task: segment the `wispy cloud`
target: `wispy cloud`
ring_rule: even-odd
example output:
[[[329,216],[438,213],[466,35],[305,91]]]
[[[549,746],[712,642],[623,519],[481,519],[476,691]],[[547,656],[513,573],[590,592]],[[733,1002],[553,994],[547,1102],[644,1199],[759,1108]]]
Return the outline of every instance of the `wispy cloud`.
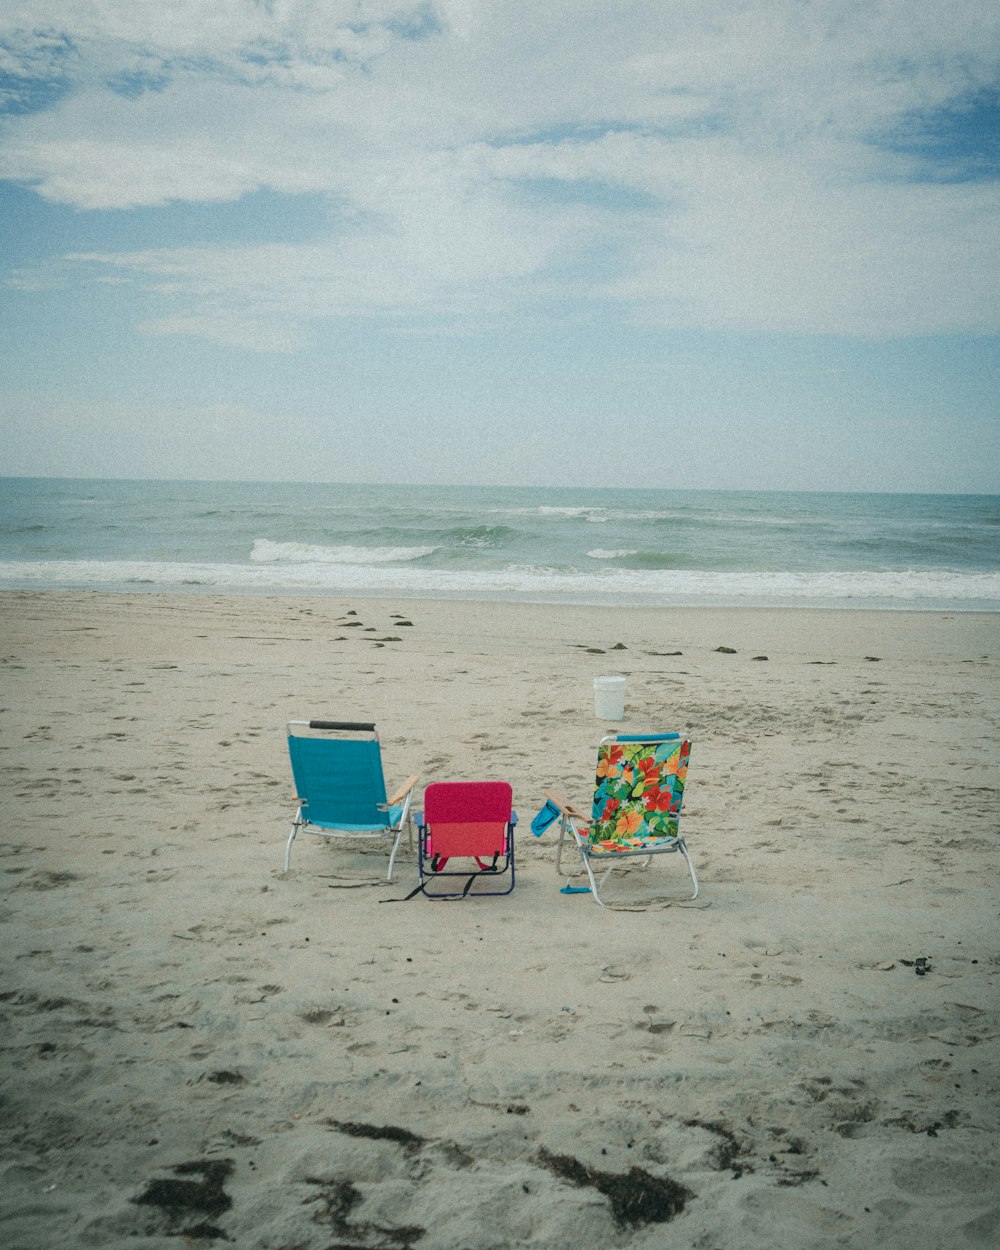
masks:
[[[13,0],[0,15],[5,114],[0,131],[0,174],[54,203],[111,215],[181,202],[232,202],[265,188],[284,197],[322,195],[332,207],[328,234],[299,244],[260,242],[100,253],[86,258],[92,272],[129,274],[162,308],[141,320],[145,333],[192,335],[284,352],[307,339],[309,322],[337,316],[439,315],[443,327],[496,306],[618,307],[623,318],[668,326],[885,336],[998,329],[997,184],[976,133],[960,120],[1000,82],[1000,11],[985,0],[942,5],[925,0],[834,0],[806,6],[785,0],[646,0],[626,7],[591,0],[399,2],[183,0],[103,6],[69,0]],[[934,152],[916,142],[944,115],[952,120]],[[930,160],[946,161],[948,177],[928,178]]]

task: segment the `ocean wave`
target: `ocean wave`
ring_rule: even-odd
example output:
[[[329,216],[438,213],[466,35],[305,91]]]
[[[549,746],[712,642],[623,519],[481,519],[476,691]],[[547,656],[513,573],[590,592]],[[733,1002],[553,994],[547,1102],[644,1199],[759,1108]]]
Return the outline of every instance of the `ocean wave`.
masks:
[[[507,546],[522,536],[518,530],[502,525],[496,526],[478,525],[476,526],[460,526],[444,531],[443,537],[450,543],[462,548],[481,549],[492,549]]]
[[[578,519],[593,523],[605,523],[608,519],[610,514],[607,508],[598,506],[550,505],[541,505],[536,507],[520,508],[515,508],[508,510],[515,514],[557,519]]]
[[[392,594],[413,597],[521,601],[525,602],[671,606],[777,606],[1000,611],[1000,573],[964,573],[947,570],[914,570],[891,572],[718,572],[702,570],[608,568],[586,572],[514,564],[492,570],[437,569],[403,563],[365,561],[335,562],[328,557],[332,549],[320,548],[325,557],[319,560],[291,559],[243,564],[118,561],[44,561],[0,562],[0,586],[11,588],[116,589],[130,588],[182,593],[210,590],[223,593]]]
[[[588,558],[602,562],[611,562],[624,568],[640,570],[678,570],[692,567],[692,558],[686,554],[639,549],[604,550],[594,549],[586,553]]]
[[[645,508],[627,509],[585,505],[541,505],[529,507],[497,509],[505,514],[527,516],[553,521],[561,520],[603,524],[621,523],[701,530],[720,528],[728,529],[737,524],[744,527],[778,527],[786,529],[805,529],[828,526],[828,522],[820,517],[814,521],[807,518],[715,511],[694,508],[680,509]]]
[[[409,547],[363,547],[345,546],[331,547],[295,542],[276,542],[264,539],[259,539],[254,542],[250,557],[253,562],[260,564],[298,564],[360,565],[402,563],[422,559],[434,553],[437,548],[433,546]]]

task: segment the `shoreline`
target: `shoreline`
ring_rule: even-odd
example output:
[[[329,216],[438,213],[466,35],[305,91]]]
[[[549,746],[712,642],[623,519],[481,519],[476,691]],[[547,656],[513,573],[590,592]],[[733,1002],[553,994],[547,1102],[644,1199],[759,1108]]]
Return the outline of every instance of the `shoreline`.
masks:
[[[480,590],[451,589],[436,591],[404,585],[389,589],[377,589],[368,584],[357,588],[296,585],[284,586],[202,582],[195,577],[160,586],[151,578],[137,578],[130,584],[127,580],[98,584],[78,583],[69,577],[64,584],[0,584],[0,594],[30,593],[135,595],[141,596],[309,599],[323,601],[355,598],[380,602],[392,599],[406,602],[519,604],[530,607],[565,608],[605,608],[618,611],[638,609],[662,611],[684,610],[744,610],[942,613],[1000,615],[1000,600],[994,597],[925,598],[867,594],[837,596],[814,594],[785,595],[726,592],[714,594],[681,590],[668,600],[665,592],[633,593],[625,603],[621,591],[591,592],[574,591]],[[255,567],[247,565],[247,572],[252,574]]]
[[[63,610],[91,611],[95,620],[111,624],[120,611],[133,614],[132,628],[141,628],[147,619],[173,620],[185,612],[211,618],[217,608],[233,614],[243,611],[249,621],[282,621],[288,613],[301,613],[303,620],[327,621],[336,641],[365,640],[364,633],[394,629],[394,620],[421,616],[425,626],[419,633],[399,635],[394,641],[433,646],[440,637],[464,643],[479,629],[495,643],[529,647],[575,637],[587,654],[605,653],[611,659],[640,662],[671,657],[644,648],[657,645],[666,637],[682,640],[702,654],[731,642],[721,635],[728,630],[740,645],[738,653],[776,641],[796,655],[834,640],[844,655],[864,656],[888,628],[909,641],[907,655],[927,655],[958,635],[957,651],[979,648],[980,656],[1000,644],[1000,613],[980,611],[756,606],[616,606],[585,604],[558,605],[469,599],[409,599],[404,596],[235,594],[40,590],[0,590],[0,630],[9,604],[15,612],[32,600]],[[354,636],[344,632],[349,612],[379,623]],[[639,653],[615,652],[617,643],[631,637]],[[531,629],[523,638],[525,621],[530,621]]]
[[[178,1235],[255,1247],[399,1244],[418,1250],[595,1250],[605,1246],[742,1245],[752,1250],[821,1250],[830,1244],[978,1248],[1000,1235],[996,1203],[998,1090],[995,906],[1000,650],[997,614],[761,608],[614,608],[353,597],[184,595],[0,591],[0,770],[8,797],[3,902],[6,1136],[0,1216],[12,1244],[128,1245],[176,1250]],[[509,779],[519,814],[517,886],[507,899],[379,904],[406,896],[417,875],[404,843],[393,884],[383,881],[387,854],[299,835],[288,875],[280,871],[294,802],[284,721],[313,715],[377,721],[388,780]],[[655,726],[690,732],[694,744],[682,822],[702,888],[692,903],[678,855],[608,882],[609,910],[559,893],[553,832],[535,840],[528,826],[548,786],[586,802],[601,734]],[[596,720],[591,679],[608,672],[628,675],[625,722]],[[637,1182],[654,1197],[635,1210],[625,1203]]]
[[[1000,609],[966,608],[951,606],[936,608],[801,605],[774,603],[665,604],[649,603],[600,603],[500,598],[453,597],[428,595],[420,596],[388,590],[383,592],[339,590],[265,589],[248,591],[211,587],[167,590],[137,586],[112,589],[70,586],[0,586],[0,598],[60,596],[88,600],[113,599],[135,601],[158,600],[195,603],[209,599],[234,602],[268,600],[314,605],[318,602],[337,604],[370,604],[376,611],[389,602],[413,603],[435,607],[452,604],[513,609],[619,613],[749,613],[842,613],[849,614],[866,613],[876,616],[977,616],[995,620],[1000,614]]]

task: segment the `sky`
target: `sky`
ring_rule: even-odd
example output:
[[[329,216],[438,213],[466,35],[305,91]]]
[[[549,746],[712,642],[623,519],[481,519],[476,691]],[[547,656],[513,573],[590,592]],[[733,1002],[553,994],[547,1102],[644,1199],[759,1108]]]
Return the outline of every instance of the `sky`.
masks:
[[[382,482],[1000,493],[1000,6],[991,0],[301,0],[7,0],[0,7],[0,475]]]

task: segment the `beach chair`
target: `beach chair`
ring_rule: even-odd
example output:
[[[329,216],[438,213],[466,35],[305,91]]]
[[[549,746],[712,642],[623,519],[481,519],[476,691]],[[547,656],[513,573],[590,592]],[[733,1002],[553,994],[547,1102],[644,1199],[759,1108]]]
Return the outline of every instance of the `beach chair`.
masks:
[[[391,838],[387,880],[392,880],[393,866],[404,828],[412,830],[410,807],[418,775],[410,776],[396,792],[387,799],[379,739],[375,724],[314,720],[288,722],[288,744],[298,806],[286,847],[284,869],[288,871],[293,843],[300,828],[325,838]]]
[[[566,882],[562,893],[591,893],[598,904],[605,906],[599,891],[613,868],[636,858],[649,863],[656,855],[680,853],[687,864],[693,886],[692,900],[698,896],[698,881],[684,838],[678,830],[691,743],[676,733],[616,734],[604,737],[599,744],[594,796],[589,818],[557,792],[545,791],[547,804],[531,824],[537,837],[550,824],[559,819],[560,835],[556,858],[556,870],[567,879],[580,870],[565,871],[562,854],[572,838],[590,885],[575,887]]]
[[[420,884],[417,890],[432,898],[460,898],[507,894],[513,890],[515,881],[514,833],[517,817],[512,806],[512,787],[501,781],[481,782],[442,782],[429,785],[425,791],[423,816],[418,828],[418,857]],[[454,878],[466,878],[461,889],[427,887]],[[503,877],[503,889],[472,888],[477,883],[498,882]]]

